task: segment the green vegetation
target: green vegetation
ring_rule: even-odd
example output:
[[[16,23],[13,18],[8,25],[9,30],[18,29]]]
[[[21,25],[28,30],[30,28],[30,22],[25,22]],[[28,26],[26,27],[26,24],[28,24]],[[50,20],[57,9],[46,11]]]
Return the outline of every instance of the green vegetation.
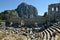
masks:
[[[16,11],[14,10],[7,10],[5,11],[0,13],[0,19],[3,20],[11,19],[13,17],[17,17],[18,16]]]
[[[0,22],[5,22],[5,20],[0,20]]]
[[[0,19],[2,20],[6,20],[7,18],[5,14],[2,13],[4,12],[0,13]]]
[[[43,17],[47,17],[47,12],[45,12],[43,16]]]

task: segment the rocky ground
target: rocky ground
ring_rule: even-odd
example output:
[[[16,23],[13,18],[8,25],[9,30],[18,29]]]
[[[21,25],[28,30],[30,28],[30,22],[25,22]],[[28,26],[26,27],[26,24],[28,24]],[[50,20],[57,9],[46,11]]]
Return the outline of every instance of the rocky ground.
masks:
[[[0,32],[0,40],[27,40],[27,37],[23,35],[13,34],[7,33],[9,32],[6,33]]]
[[[11,33],[6,30],[2,30],[1,32],[0,30],[0,40],[27,40],[27,36],[23,35],[24,34],[19,34],[12,32]]]
[[[24,28],[19,28],[7,27],[3,27],[5,28],[1,27],[0,30],[0,40],[37,40],[39,38],[37,36],[39,35],[35,35],[38,33],[33,34],[35,33],[32,32],[32,28],[26,28],[28,29]],[[29,31],[30,31],[30,32],[29,33]]]
[[[28,28],[24,27],[18,28],[10,27],[6,27],[4,26],[0,27],[0,40],[42,40],[43,36],[42,38],[43,34],[41,34],[47,30],[49,30],[49,28],[56,27],[60,28],[59,24],[60,26],[60,22],[57,23],[54,23],[53,26],[52,26],[45,30],[41,32],[37,31],[41,28],[40,27],[34,28]],[[58,33],[55,34],[58,36],[57,40],[60,40],[60,34]],[[43,27],[43,29],[44,29],[44,28]],[[60,32],[60,29],[59,30]],[[52,32],[52,31],[51,30],[51,32]],[[48,35],[48,32],[47,33]],[[47,36],[47,35],[46,34],[46,36]]]

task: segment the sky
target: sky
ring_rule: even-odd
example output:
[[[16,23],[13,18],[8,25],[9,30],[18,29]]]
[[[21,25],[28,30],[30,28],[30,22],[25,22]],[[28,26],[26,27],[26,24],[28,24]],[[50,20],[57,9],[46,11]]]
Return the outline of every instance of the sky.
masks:
[[[0,12],[2,12],[6,10],[13,10],[17,8],[17,6],[23,2],[28,3],[26,4],[32,5],[36,7],[38,12],[38,15],[43,15],[45,13],[43,12],[48,12],[48,5],[56,3],[60,3],[60,0],[0,0]]]

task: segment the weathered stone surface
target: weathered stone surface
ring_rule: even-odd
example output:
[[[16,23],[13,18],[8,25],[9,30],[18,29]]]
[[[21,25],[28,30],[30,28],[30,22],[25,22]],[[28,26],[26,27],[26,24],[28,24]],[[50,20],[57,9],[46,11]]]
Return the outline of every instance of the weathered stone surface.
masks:
[[[27,3],[22,3],[17,7],[16,11],[17,11],[19,16],[25,18],[29,18],[36,17],[38,14],[37,10],[34,6],[26,4]]]
[[[60,3],[55,3],[57,4],[50,4],[48,7],[48,13],[49,21],[60,21]]]

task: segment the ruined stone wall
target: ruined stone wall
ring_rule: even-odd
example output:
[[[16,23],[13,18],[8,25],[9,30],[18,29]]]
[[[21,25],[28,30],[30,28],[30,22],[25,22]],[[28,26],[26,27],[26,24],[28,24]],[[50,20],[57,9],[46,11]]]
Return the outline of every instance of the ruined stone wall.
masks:
[[[60,3],[56,3],[58,4],[52,4],[48,6],[48,15],[49,21],[54,21],[52,20],[59,21],[60,19]]]

